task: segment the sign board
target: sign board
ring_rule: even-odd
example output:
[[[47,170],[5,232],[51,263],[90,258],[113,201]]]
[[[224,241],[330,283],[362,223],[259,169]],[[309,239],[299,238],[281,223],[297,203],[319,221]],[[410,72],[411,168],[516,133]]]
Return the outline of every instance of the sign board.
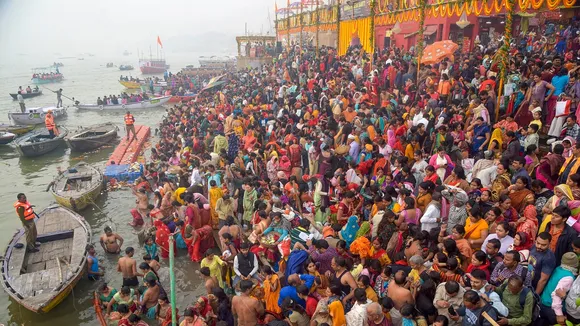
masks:
[[[370,16],[370,0],[341,0],[340,13],[342,21],[347,20],[366,17]]]

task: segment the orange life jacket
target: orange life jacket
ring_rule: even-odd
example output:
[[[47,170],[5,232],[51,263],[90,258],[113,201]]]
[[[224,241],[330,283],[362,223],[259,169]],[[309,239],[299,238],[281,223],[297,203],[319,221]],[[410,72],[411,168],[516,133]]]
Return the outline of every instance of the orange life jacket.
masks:
[[[35,215],[34,211],[29,202],[27,201],[24,203],[17,201],[14,205],[15,208],[18,216],[18,209],[21,207],[25,208],[24,209],[24,219],[26,220],[30,220],[34,219]]]
[[[129,115],[125,115],[124,120],[126,125],[133,125],[134,123],[134,118],[130,113]]]
[[[50,130],[54,129],[55,125],[54,123],[54,119],[52,115],[53,114],[46,114],[45,119],[45,125],[48,130]]]

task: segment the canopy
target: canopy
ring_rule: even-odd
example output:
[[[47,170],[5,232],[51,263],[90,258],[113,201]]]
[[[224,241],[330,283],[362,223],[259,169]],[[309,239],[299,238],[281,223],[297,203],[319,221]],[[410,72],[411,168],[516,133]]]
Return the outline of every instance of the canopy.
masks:
[[[434,64],[440,62],[445,58],[450,58],[453,54],[459,47],[457,44],[450,40],[445,40],[443,41],[439,41],[429,45],[424,49],[423,54],[421,61],[422,64]]]

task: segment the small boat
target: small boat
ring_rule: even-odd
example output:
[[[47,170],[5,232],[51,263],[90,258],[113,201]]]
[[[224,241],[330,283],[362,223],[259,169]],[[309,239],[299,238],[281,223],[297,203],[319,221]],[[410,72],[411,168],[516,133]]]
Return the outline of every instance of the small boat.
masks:
[[[171,97],[169,96],[164,96],[162,97],[158,97],[143,101],[139,102],[125,104],[109,105],[85,104],[79,104],[75,105],[78,109],[91,110],[123,110],[146,109],[153,108],[161,106],[167,102],[168,102]]]
[[[109,62],[111,63],[107,63],[106,66],[108,68],[115,66],[112,64],[114,63]]]
[[[4,145],[9,143],[13,141],[17,136],[16,134],[8,132],[0,132],[0,145]]]
[[[187,102],[195,99],[196,95],[197,94],[192,94],[192,95],[174,96],[172,96],[168,102],[168,103],[172,103]]]
[[[86,245],[90,243],[92,234],[90,227],[83,217],[70,210],[58,205],[53,205],[41,211],[36,219],[37,241],[41,243],[38,252],[28,253],[26,249],[26,237],[24,229],[17,231],[8,245],[2,263],[2,286],[9,296],[20,305],[35,313],[48,313],[65,299],[85,273],[87,258]]]
[[[79,163],[57,176],[51,183],[49,188],[57,203],[75,211],[80,211],[87,207],[89,204],[93,203],[100,194],[103,187],[103,174],[97,169],[84,162]]]
[[[85,58],[82,57],[78,58],[78,60],[85,60],[83,59]]]
[[[62,107],[58,108],[54,107],[42,107],[38,108],[27,108],[24,113],[20,112],[12,112],[8,113],[9,117],[15,124],[24,125],[31,125],[44,124],[45,120],[46,113],[50,110],[52,110],[53,117],[57,120],[62,118],[66,116],[67,112],[66,108]]]
[[[35,84],[45,84],[50,83],[61,82],[64,78],[63,74],[59,73],[58,67],[49,68],[37,68],[33,69],[33,73],[31,81]]]
[[[29,93],[27,92],[21,92],[22,97],[25,99],[35,97],[41,95],[42,95],[42,90],[37,90],[39,91],[33,91]],[[18,93],[10,93],[10,96],[15,100],[17,100]]]
[[[16,134],[18,136],[29,132],[33,130],[35,127],[34,125],[13,125],[2,123],[0,123],[0,132],[8,132]]]
[[[141,84],[139,82],[135,81],[129,81],[119,80],[120,84],[121,84],[128,89],[140,89]]]
[[[44,128],[36,130],[16,140],[15,143],[18,151],[21,156],[32,157],[40,156],[56,149],[65,143],[64,140],[68,133],[66,128],[59,126],[58,129],[61,134],[51,139],[48,130]]]
[[[64,139],[71,150],[81,152],[91,151],[104,145],[111,143],[112,140],[116,139],[118,128],[112,123],[106,123],[92,126],[83,129],[71,136]]]
[[[131,65],[120,65],[119,68],[119,70],[132,70],[135,68]]]

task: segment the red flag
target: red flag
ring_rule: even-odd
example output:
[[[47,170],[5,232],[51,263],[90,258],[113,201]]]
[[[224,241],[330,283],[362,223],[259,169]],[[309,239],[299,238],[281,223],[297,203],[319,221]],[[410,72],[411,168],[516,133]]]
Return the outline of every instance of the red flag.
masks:
[[[157,42],[163,49],[163,45],[161,41],[159,35],[157,38]]]

